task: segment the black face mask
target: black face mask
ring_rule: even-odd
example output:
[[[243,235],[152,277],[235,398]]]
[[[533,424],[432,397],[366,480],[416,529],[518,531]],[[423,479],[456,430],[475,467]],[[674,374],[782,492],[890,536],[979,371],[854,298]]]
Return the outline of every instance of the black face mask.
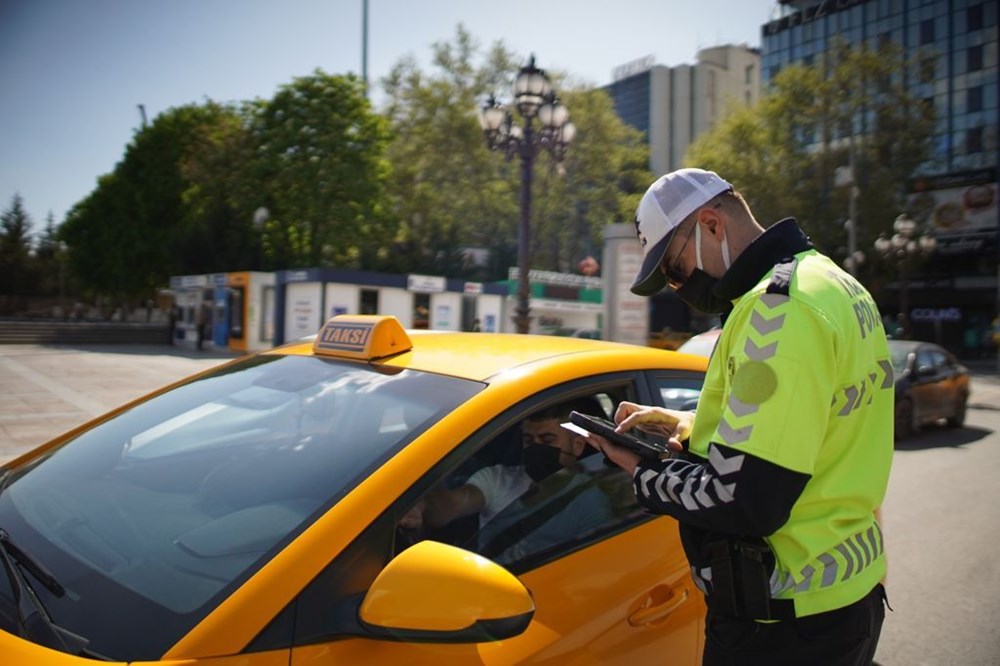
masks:
[[[692,307],[702,312],[710,314],[721,314],[728,313],[732,308],[731,302],[723,298],[716,296],[714,290],[719,280],[700,269],[696,268],[676,291],[677,296]]]
[[[525,470],[533,481],[538,482],[557,472],[563,468],[560,459],[560,450],[551,446],[540,444],[534,444],[526,447],[523,452],[523,459]]]

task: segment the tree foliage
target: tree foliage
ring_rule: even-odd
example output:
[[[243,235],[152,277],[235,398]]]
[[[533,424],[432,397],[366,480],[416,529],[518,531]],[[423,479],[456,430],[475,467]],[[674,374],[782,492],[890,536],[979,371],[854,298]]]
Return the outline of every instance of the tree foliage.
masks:
[[[282,87],[272,100],[225,106],[211,101],[170,109],[136,132],[114,171],[100,178],[96,188],[70,211],[59,235],[71,247],[70,266],[93,294],[112,295],[119,302],[146,298],[172,275],[207,273],[246,269],[341,265],[362,268],[363,257],[388,236],[384,186],[389,172],[383,151],[388,138],[385,120],[371,109],[360,82],[354,76],[331,76],[318,71]],[[261,208],[270,212],[264,221],[256,212]]]
[[[225,257],[213,256],[198,241],[204,237],[206,220],[190,214],[184,198],[194,186],[183,167],[209,128],[228,121],[234,111],[213,103],[177,107],[157,116],[149,126],[137,131],[113,172],[101,177],[94,191],[72,208],[60,230],[60,236],[70,247],[70,267],[93,292],[113,296],[118,303],[146,298],[172,274],[223,270]]]
[[[900,51],[889,44],[875,49],[866,45],[850,47],[836,41],[823,59],[811,66],[788,66],[773,79],[770,90],[755,108],[737,110],[692,144],[684,162],[720,172],[745,194],[760,222],[766,226],[784,216],[795,216],[822,250],[843,258],[846,240],[844,225],[849,209],[850,188],[834,186],[837,168],[853,165],[858,190],[858,247],[868,247],[877,235],[887,230],[903,207],[905,181],[929,155],[933,118],[930,108],[910,93],[904,83],[918,65],[905,61]]]
[[[257,152],[254,179],[267,199],[262,202],[271,215],[265,238],[274,262],[283,267],[325,266],[361,267],[372,248],[391,236],[391,220],[386,211],[385,189],[390,169],[384,155],[388,139],[387,122],[372,110],[361,81],[353,76],[333,76],[317,70],[310,76],[298,78],[281,88],[272,100],[251,106],[250,129]]]
[[[433,71],[424,73],[410,57],[398,62],[383,82],[388,100],[385,111],[394,137],[388,152],[394,167],[391,191],[392,207],[400,222],[398,232],[380,260],[387,270],[424,272],[488,280],[505,278],[508,267],[516,265],[521,171],[518,158],[509,161],[487,150],[477,119],[478,108],[488,94],[508,92],[523,60],[497,41],[481,56],[477,42],[459,25],[454,40],[433,45]],[[609,99],[602,91],[565,89],[561,92],[578,130],[577,141],[569,147],[565,163],[559,167],[544,150],[538,155],[533,172],[533,199],[531,241],[533,269],[571,270],[584,255],[597,253],[602,244],[602,229],[608,223],[630,219],[638,196],[648,183],[647,154],[640,134],[624,125],[615,115]],[[490,258],[485,266],[469,265],[464,252],[469,249],[488,249]]]
[[[34,281],[31,252],[31,233],[32,221],[24,207],[23,200],[19,193],[14,193],[9,205],[0,216],[0,296],[25,296]]]

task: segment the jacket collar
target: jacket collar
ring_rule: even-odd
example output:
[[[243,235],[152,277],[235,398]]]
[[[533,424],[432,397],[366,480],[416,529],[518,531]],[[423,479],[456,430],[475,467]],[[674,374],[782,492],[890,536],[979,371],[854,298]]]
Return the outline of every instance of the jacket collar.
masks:
[[[722,277],[714,289],[716,295],[729,300],[735,300],[751,290],[776,264],[799,253],[814,248],[812,243],[793,218],[786,218],[773,225],[748,245]]]

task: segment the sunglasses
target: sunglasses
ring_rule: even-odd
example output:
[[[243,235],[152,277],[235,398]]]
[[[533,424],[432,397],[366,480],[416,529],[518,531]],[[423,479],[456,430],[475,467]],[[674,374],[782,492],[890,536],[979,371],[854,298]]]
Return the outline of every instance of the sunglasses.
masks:
[[[689,231],[680,249],[674,256],[672,261],[667,261],[665,255],[665,261],[661,263],[661,270],[667,282],[670,287],[676,289],[686,281],[689,276],[680,271],[677,265],[693,235],[697,223],[694,224]]]
[[[695,233],[698,222],[695,221],[688,233],[680,249],[674,256],[673,261],[664,261],[661,265],[661,270],[665,277],[669,286],[675,289],[679,288],[688,279],[689,275],[681,272],[677,265],[680,259],[683,255],[687,245]],[[711,208],[718,209],[722,207],[722,202],[718,202]]]

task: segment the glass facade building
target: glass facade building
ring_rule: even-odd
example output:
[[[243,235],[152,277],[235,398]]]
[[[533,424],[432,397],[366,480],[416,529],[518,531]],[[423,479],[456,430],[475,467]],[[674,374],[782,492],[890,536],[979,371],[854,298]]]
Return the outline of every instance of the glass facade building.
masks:
[[[937,341],[968,357],[988,352],[985,333],[1000,309],[1000,286],[998,276],[998,180],[998,5],[994,0],[779,0],[777,18],[761,27],[761,63],[764,88],[786,65],[818,62],[835,39],[876,47],[890,41],[901,47],[906,57],[918,65],[900,73],[912,95],[934,108],[935,124],[931,158],[922,164],[909,183],[906,212],[918,222],[921,230],[933,234],[938,246],[929,260],[909,282],[913,336]],[[891,285],[882,310],[898,306],[900,284]],[[890,219],[902,211],[886,211]]]
[[[793,63],[810,64],[821,56],[836,36],[852,44],[866,42],[875,47],[886,41],[896,42],[911,57],[921,61],[919,71],[907,73],[907,86],[915,96],[934,106],[936,121],[933,158],[920,169],[923,175],[941,175],[958,171],[995,168],[997,159],[998,77],[997,3],[980,0],[828,0],[819,2],[786,2],[781,4],[786,15],[762,27],[762,66],[765,86],[783,67]]]

